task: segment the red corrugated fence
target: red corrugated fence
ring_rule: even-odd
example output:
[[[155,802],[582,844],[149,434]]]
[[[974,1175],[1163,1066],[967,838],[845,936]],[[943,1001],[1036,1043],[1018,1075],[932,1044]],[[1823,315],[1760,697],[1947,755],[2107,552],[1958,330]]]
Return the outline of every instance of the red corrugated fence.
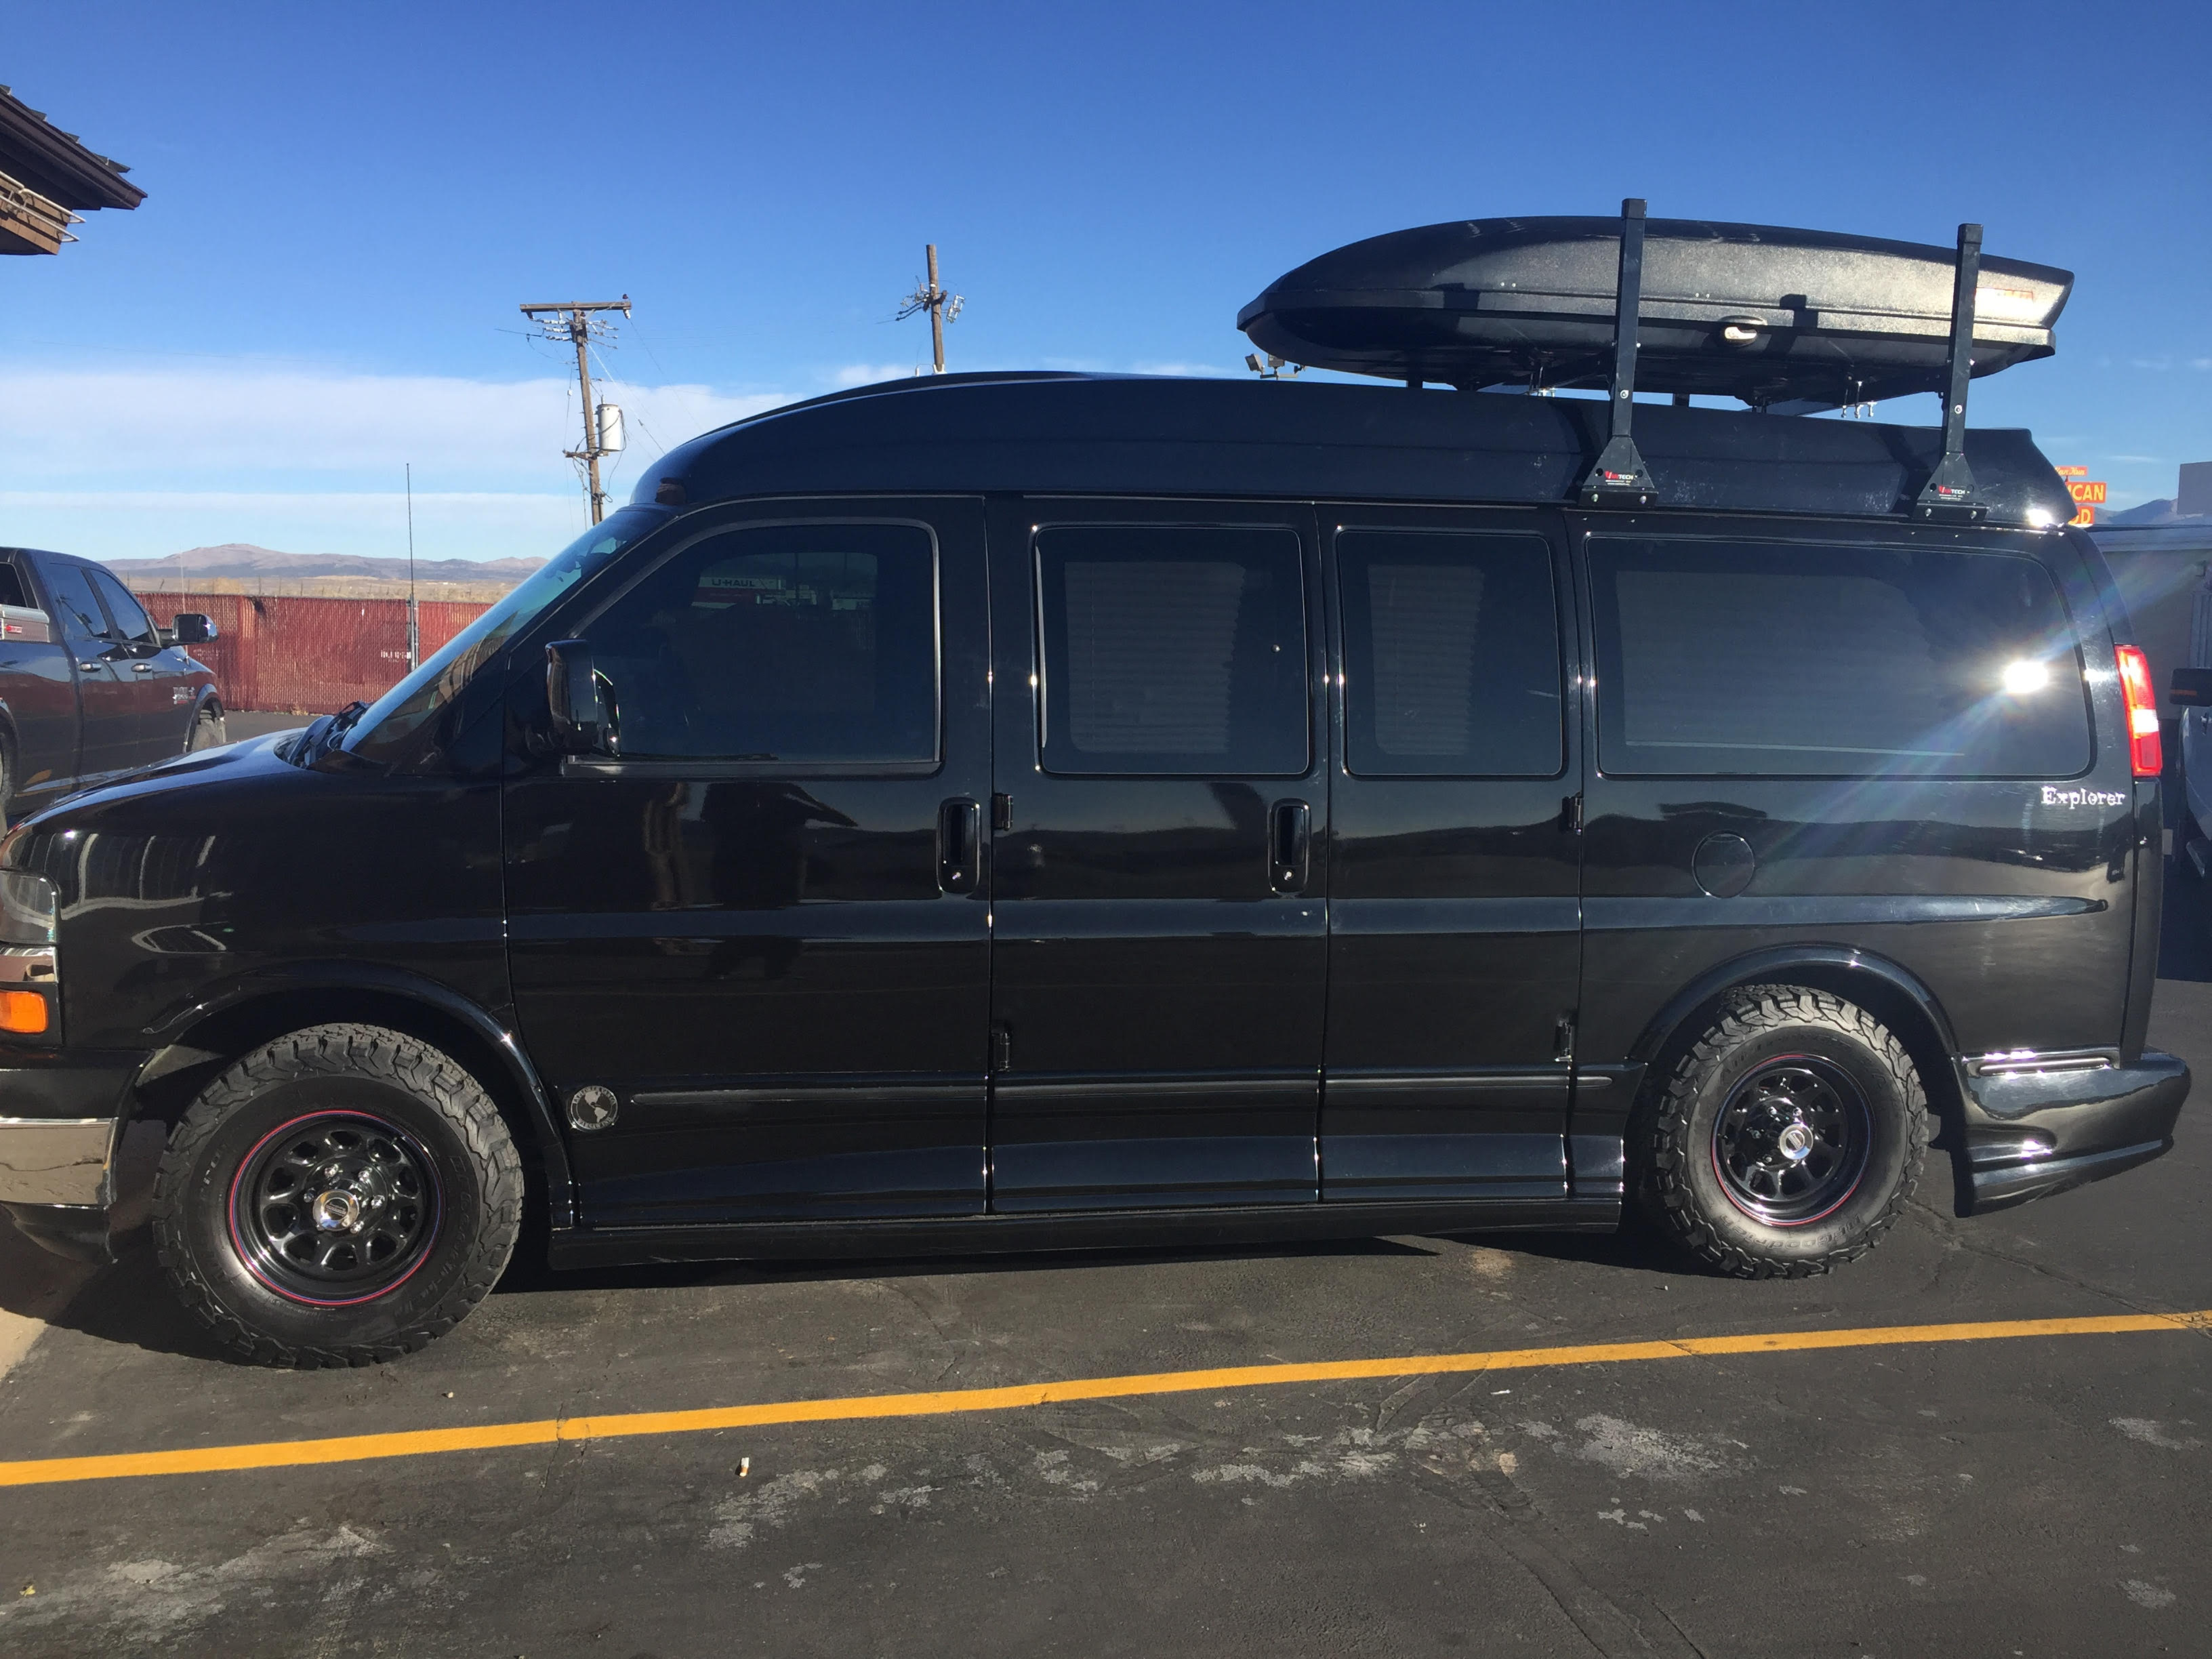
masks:
[[[160,593],[142,596],[142,602],[165,625],[177,611],[204,611],[217,623],[218,639],[189,649],[214,672],[226,708],[312,714],[336,710],[352,700],[373,701],[407,672],[405,600],[204,593]],[[425,602],[419,604],[420,653],[426,658],[489,606],[481,602]]]

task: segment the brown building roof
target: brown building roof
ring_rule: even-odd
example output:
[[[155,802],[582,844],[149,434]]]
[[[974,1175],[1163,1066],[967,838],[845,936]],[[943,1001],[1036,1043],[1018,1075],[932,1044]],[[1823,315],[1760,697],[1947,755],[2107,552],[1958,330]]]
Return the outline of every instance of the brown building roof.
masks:
[[[122,178],[129,168],[85,147],[76,136],[52,126],[42,112],[28,108],[5,87],[0,85],[0,254],[55,253],[71,236],[68,228],[80,213],[106,208],[133,209],[144,198],[144,192]]]

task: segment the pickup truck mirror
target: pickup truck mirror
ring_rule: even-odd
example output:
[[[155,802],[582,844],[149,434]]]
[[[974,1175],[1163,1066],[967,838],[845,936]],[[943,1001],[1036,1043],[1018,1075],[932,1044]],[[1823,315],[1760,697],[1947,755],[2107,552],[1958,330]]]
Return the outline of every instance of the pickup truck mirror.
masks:
[[[565,755],[615,757],[619,755],[618,713],[612,684],[595,670],[591,647],[581,640],[551,642],[546,647],[548,704],[555,751]]]
[[[2172,672],[2169,687],[2169,696],[2171,702],[2182,707],[2212,707],[2212,667],[2179,667]]]
[[[218,638],[218,629],[211,618],[204,613],[179,613],[174,616],[169,642],[186,646],[208,643]]]

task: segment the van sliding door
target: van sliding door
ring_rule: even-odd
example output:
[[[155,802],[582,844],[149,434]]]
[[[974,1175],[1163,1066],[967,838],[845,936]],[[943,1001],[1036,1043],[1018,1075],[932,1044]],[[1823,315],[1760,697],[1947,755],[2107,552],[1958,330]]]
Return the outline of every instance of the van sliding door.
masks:
[[[1317,557],[1307,508],[1212,502],[1032,501],[995,507],[991,522],[996,684],[991,1201],[996,1212],[1310,1202],[1316,1199],[1316,1143],[1324,998],[1327,785]]]
[[[1557,554],[1552,514],[1324,507],[1322,520],[1341,643],[1331,860],[1330,974],[1322,1144],[1324,1200],[1560,1200],[1568,1191],[1567,1129],[1580,960],[1578,795],[1582,766],[1571,673],[1573,606]]]

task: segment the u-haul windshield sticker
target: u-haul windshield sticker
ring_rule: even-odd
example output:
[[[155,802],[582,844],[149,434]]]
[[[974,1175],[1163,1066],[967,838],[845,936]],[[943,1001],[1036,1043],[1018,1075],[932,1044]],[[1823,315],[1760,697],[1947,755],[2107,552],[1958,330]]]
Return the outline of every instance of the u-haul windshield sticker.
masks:
[[[2124,793],[2077,788],[2066,789],[2047,785],[2041,788],[2041,804],[2046,805],[2072,807],[2121,806],[2128,804],[2128,798]]]

